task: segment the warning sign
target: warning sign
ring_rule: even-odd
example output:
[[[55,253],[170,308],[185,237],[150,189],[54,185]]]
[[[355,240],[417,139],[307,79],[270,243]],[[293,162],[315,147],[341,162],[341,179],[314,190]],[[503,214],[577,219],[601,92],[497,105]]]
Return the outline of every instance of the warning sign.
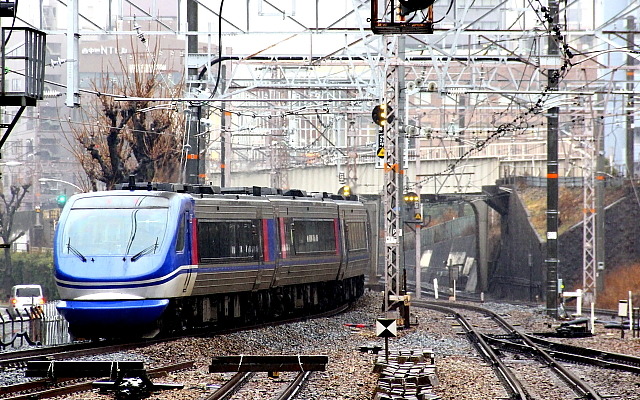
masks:
[[[384,129],[379,129],[378,133],[378,137],[377,156],[383,159],[384,155]]]
[[[378,337],[388,338],[397,336],[397,324],[396,319],[392,318],[378,318],[376,324],[376,333]]]

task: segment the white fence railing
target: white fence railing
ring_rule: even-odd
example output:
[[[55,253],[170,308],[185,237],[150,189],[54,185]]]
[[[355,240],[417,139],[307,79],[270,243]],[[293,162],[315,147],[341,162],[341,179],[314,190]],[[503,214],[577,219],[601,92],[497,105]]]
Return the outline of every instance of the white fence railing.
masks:
[[[18,316],[13,316],[7,310],[0,315],[0,333],[1,337],[0,350],[9,350],[24,347],[42,345],[46,346],[63,344],[71,341],[68,332],[68,324],[58,312],[56,308],[57,301],[47,302],[44,306],[26,310]]]

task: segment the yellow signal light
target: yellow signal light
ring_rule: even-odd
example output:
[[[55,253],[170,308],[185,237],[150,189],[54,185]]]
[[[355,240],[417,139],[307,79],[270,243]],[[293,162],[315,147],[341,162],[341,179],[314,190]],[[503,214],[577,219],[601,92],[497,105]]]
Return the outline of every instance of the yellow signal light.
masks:
[[[419,201],[419,197],[416,193],[410,192],[411,193],[406,193],[404,196],[404,201],[407,202],[417,202]]]
[[[339,188],[338,194],[343,196],[345,197],[349,197],[351,194],[351,189],[349,185],[345,185]]]
[[[381,104],[375,106],[372,112],[372,116],[373,122],[382,127],[383,127],[388,123],[392,123],[395,119],[393,115],[389,116],[392,112],[394,110],[386,104]]]

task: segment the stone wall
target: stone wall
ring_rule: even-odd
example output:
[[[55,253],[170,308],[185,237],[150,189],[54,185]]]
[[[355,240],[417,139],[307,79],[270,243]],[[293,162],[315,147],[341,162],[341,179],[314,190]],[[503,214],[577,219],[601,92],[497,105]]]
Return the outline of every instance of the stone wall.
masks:
[[[605,269],[611,271],[618,267],[640,261],[640,205],[634,195],[629,195],[605,208]],[[565,290],[574,290],[582,287],[583,279],[583,224],[577,224],[559,237],[559,277],[564,280]]]
[[[529,221],[527,211],[514,188],[509,203],[509,213],[501,218],[501,240],[499,253],[493,258],[489,273],[490,293],[493,297],[526,300],[544,300],[546,292],[546,241],[538,235]],[[608,206],[605,211],[605,269],[610,272],[621,266],[640,261],[640,202],[631,194]],[[582,287],[583,275],[583,227],[580,222],[559,236],[558,243],[558,277],[564,280],[565,290],[572,291]]]

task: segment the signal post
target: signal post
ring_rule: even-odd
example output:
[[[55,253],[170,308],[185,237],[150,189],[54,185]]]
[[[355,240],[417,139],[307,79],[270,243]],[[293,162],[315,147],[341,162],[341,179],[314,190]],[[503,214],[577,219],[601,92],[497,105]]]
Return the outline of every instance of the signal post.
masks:
[[[385,282],[384,309],[387,314],[399,306],[402,300],[405,326],[409,327],[409,300],[406,290],[406,282],[401,292],[400,279],[401,248],[399,245],[402,234],[402,221],[400,215],[401,205],[400,196],[403,192],[401,176],[403,172],[402,154],[399,123],[406,124],[399,118],[406,118],[403,111],[405,107],[404,101],[405,91],[398,90],[404,84],[404,35],[394,36],[394,34],[421,33],[432,33],[433,21],[432,0],[421,1],[393,0],[372,0],[371,5],[371,28],[374,33],[382,33],[385,46],[384,63],[382,67],[384,75],[384,85],[380,105],[372,114],[374,121],[380,126],[383,139],[384,147],[378,150],[378,157],[382,155],[384,180],[383,197],[384,201],[385,253]],[[405,16],[427,8],[427,18],[423,21],[417,22],[405,21]]]

